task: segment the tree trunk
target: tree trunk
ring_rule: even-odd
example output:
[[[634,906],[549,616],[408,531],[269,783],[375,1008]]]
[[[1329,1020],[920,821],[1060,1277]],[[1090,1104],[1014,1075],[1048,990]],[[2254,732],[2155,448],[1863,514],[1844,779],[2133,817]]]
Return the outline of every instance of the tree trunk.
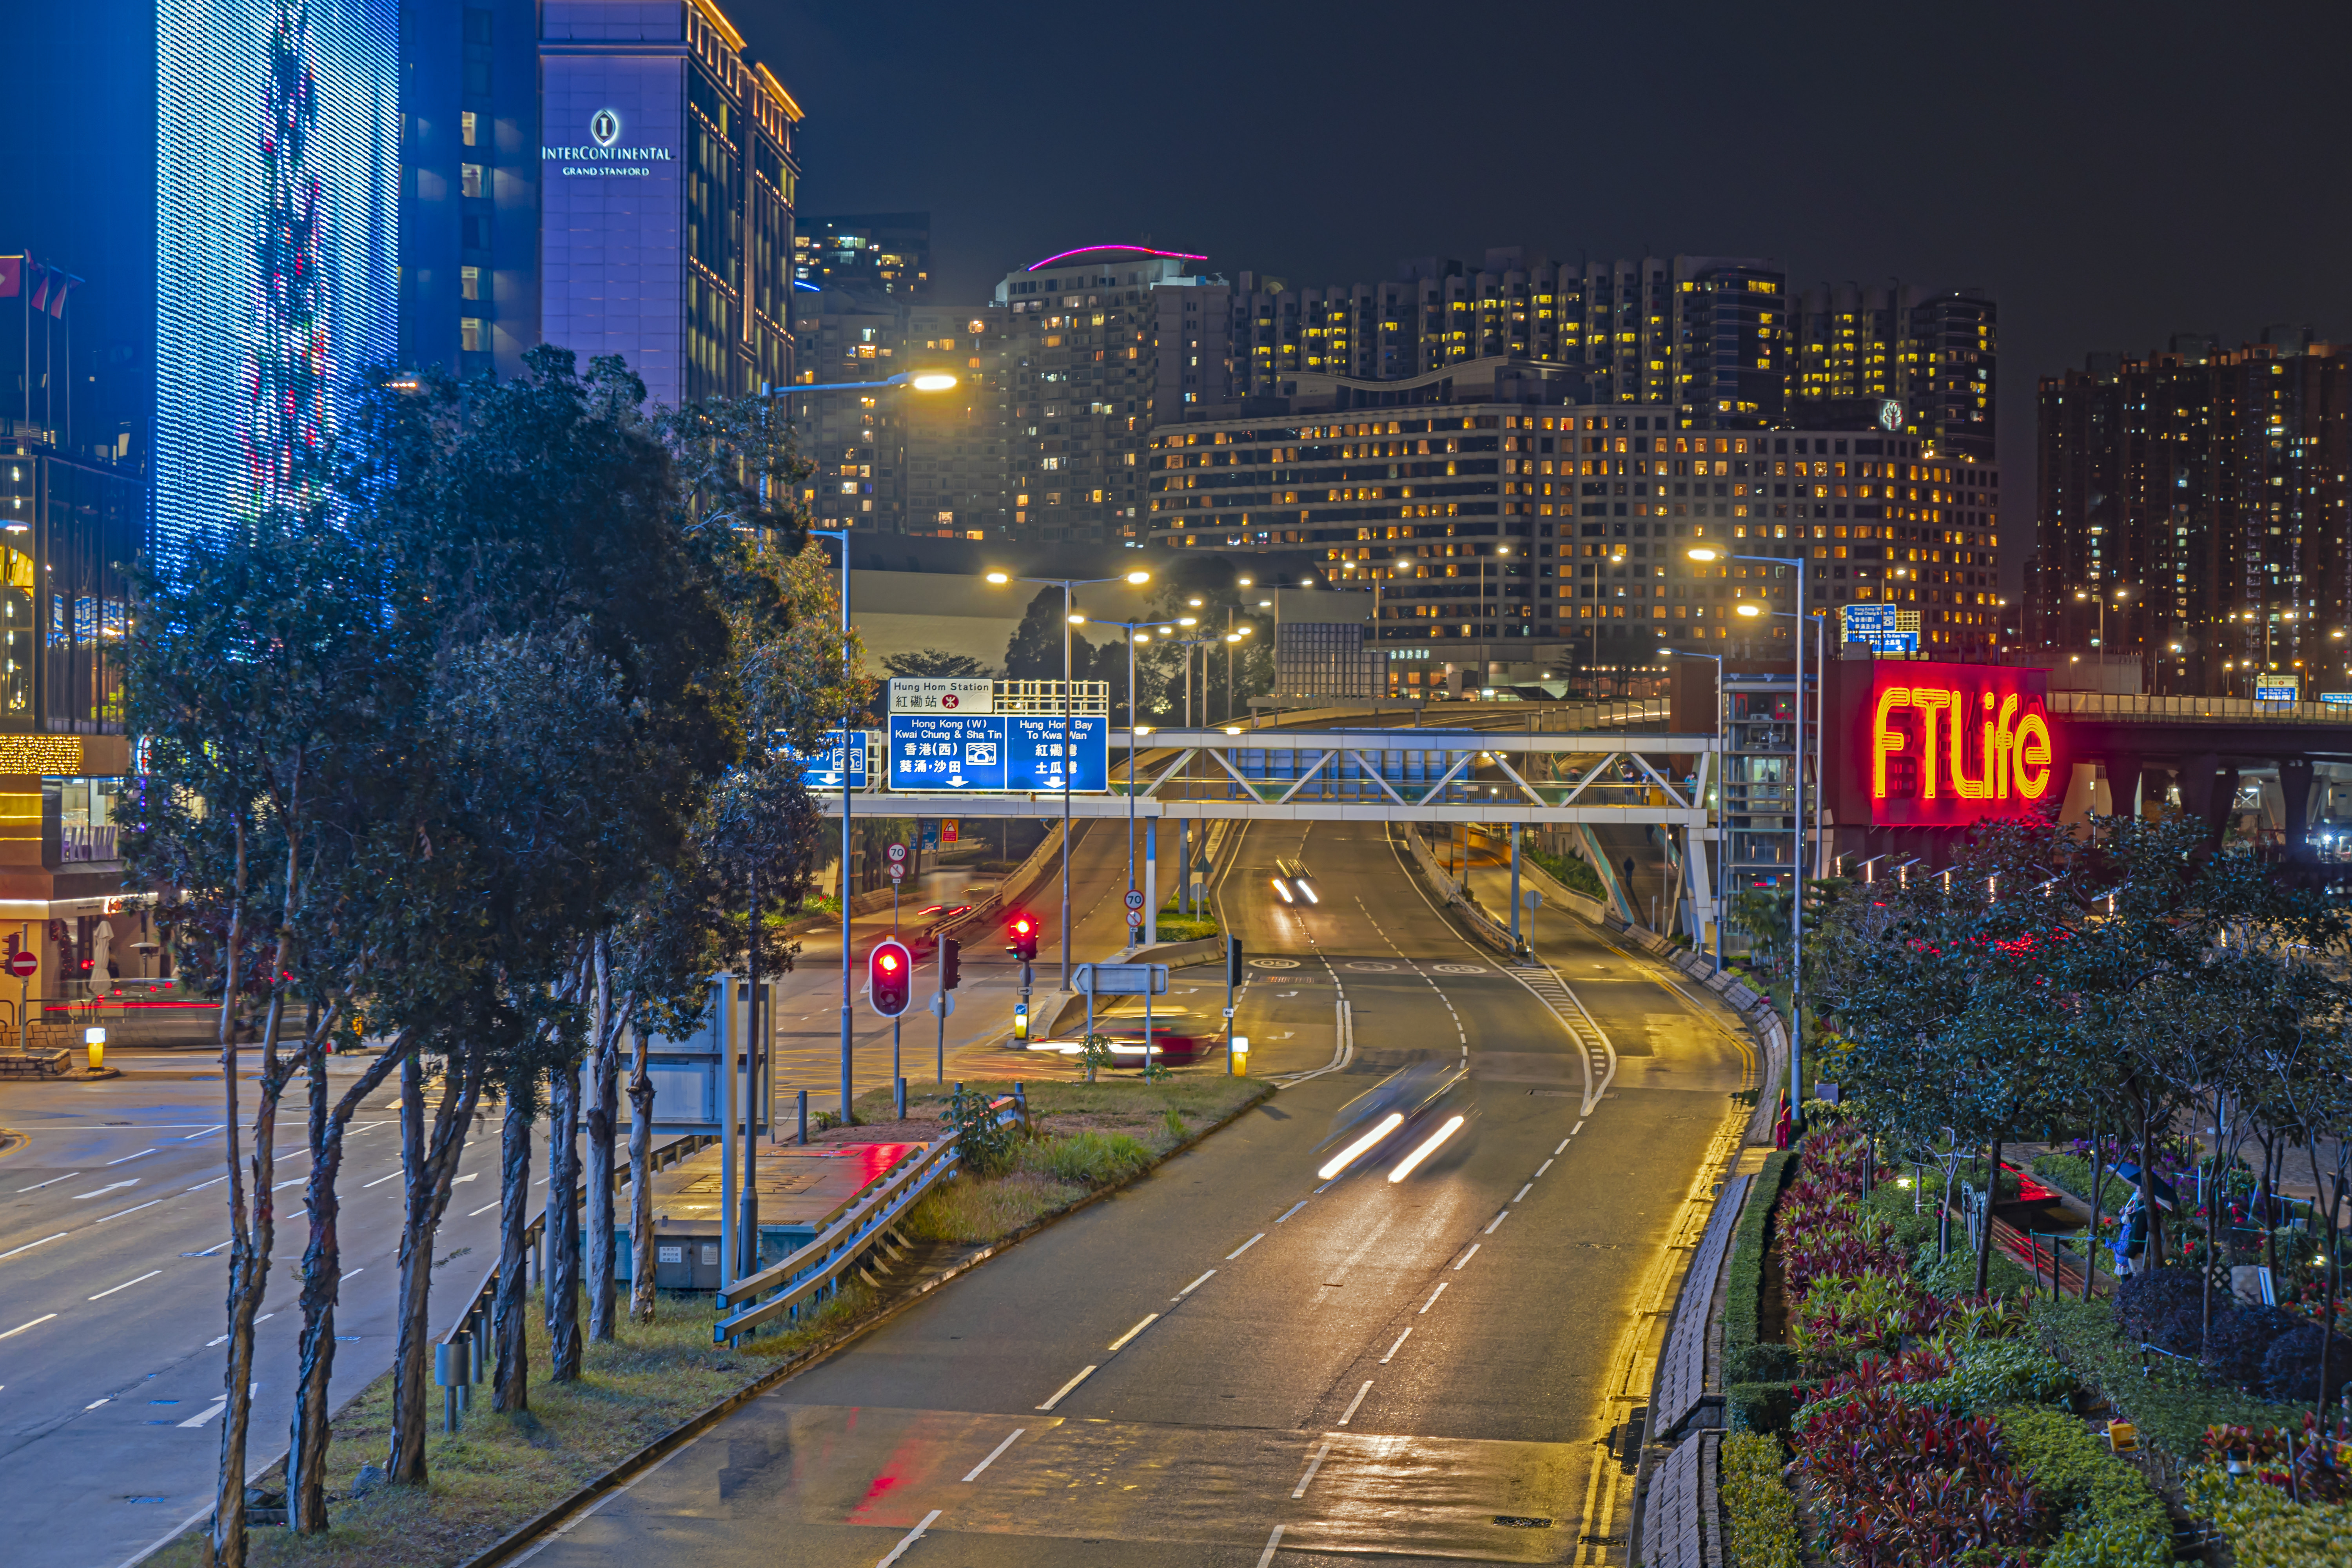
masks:
[[[633,1321],[648,1324],[655,1318],[655,1246],[650,1179],[650,1158],[656,1091],[648,1074],[647,1041],[643,1027],[634,1028],[633,1069],[628,1089],[632,1113],[628,1144],[631,1205],[632,1288],[630,1315]]]
[[[336,1186],[349,1123],[366,1097],[374,1091],[406,1054],[406,1040],[394,1041],[324,1115],[328,1037],[340,1012],[336,1007],[315,1030],[310,1050],[311,1170],[306,1191],[311,1234],[303,1266],[303,1327],[300,1339],[296,1406],[288,1462],[289,1525],[299,1533],[318,1533],[329,1528],[322,1475],[330,1436],[330,1390],[334,1348],[334,1313],[340,1286],[339,1197]]]
[[[2213,1147],[2204,1192],[2207,1231],[2206,1248],[2200,1271],[2200,1362],[2209,1354],[2213,1305],[2213,1283],[2215,1271],[2225,1258],[2221,1248],[2222,1233],[2217,1218],[2221,1183],[2221,1158],[2225,1139],[2224,1099],[2217,1090]]]
[[[1978,1247],[1974,1279],[1974,1294],[1982,1297],[1987,1289],[1993,1226],[1993,1204],[1997,1195],[2003,1137],[1997,1131],[1991,1142],[1985,1204]]]
[[[613,1026],[608,935],[599,934],[593,952],[595,974],[592,1022],[589,1089],[586,1106],[586,1223],[583,1255],[588,1288],[590,1340],[609,1343],[615,1336],[614,1142],[617,1127],[618,1070],[617,1030]]]
[[[400,1254],[399,1316],[387,1474],[392,1482],[422,1487],[427,1480],[425,1452],[431,1380],[429,1307],[433,1248],[480,1097],[486,1058],[485,1047],[476,1044],[445,1058],[444,1086],[427,1142],[424,1104],[425,1075],[421,1058],[414,1051],[402,1060],[401,1128],[404,1210]]]
[[[2332,1342],[2336,1332],[2336,1307],[2339,1272],[2335,1229],[2336,1201],[2331,1200],[2321,1174],[2316,1151],[2317,1137],[2311,1136],[2306,1145],[2314,1175],[2315,1212],[2325,1201],[2325,1213],[2318,1215],[2322,1240],[2325,1289],[2317,1382],[2315,1396],[2315,1420],[2323,1433],[2326,1429],[2326,1408]],[[2340,1200],[2342,1183],[2339,1175],[2336,1198]]]
[[[274,1047],[282,1003],[274,997],[268,1010],[263,1047],[265,1066],[259,1082],[249,1169],[253,1185],[249,1215],[235,1181],[231,1181],[232,1200],[239,1209],[230,1252],[229,1328],[226,1373],[226,1394],[213,1547],[218,1568],[243,1568],[248,1546],[244,1499],[254,1376],[254,1330],[267,1292],[274,1235],[274,1143],[278,1103],[289,1078]],[[224,1078],[232,1080],[236,1071],[233,1048],[225,1051]]]
[[[529,1103],[530,1085],[527,1070],[518,1069],[509,1074],[502,1125],[500,1155],[501,1243],[493,1310],[493,1331],[496,1351],[492,1409],[499,1412],[519,1412],[528,1408],[528,1352],[526,1313],[529,1291],[528,1208],[531,1147]]]
[[[545,1209],[545,1316],[550,1336],[551,1378],[557,1382],[576,1381],[581,1374],[579,1171],[578,1132],[580,1121],[581,1074],[575,1060],[553,1069],[549,1154],[550,1175]]]

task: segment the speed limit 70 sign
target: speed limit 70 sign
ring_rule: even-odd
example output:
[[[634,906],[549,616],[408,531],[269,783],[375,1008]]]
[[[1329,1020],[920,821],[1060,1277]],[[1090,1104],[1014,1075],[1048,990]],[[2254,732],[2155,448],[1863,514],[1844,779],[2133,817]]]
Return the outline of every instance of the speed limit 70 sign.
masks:
[[[886,849],[886,858],[894,865],[905,862],[908,855],[908,846],[902,842],[895,842],[888,845]]]

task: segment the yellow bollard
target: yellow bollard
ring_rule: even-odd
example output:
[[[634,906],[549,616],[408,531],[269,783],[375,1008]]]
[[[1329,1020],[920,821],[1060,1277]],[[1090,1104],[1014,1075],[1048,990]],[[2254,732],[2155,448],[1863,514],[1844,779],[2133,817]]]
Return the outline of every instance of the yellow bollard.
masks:
[[[103,1026],[93,1026],[86,1028],[85,1033],[89,1069],[94,1072],[102,1070],[107,1031]]]

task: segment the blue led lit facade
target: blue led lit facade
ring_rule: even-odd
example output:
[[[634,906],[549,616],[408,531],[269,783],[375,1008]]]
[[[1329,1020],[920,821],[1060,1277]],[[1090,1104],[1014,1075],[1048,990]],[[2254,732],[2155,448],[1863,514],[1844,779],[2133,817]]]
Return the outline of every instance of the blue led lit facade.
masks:
[[[191,535],[226,525],[272,487],[257,484],[249,443],[266,447],[312,428],[331,434],[351,379],[368,365],[392,363],[398,350],[399,0],[157,0],[156,289],[152,496],[154,545],[165,554]],[[270,116],[272,33],[290,22],[309,98],[303,133],[293,174],[280,179],[306,218],[315,214],[316,291],[307,296],[316,323],[296,342],[284,319],[285,289],[265,275],[273,237],[265,231],[272,188],[263,144]],[[292,354],[329,389],[315,417],[272,402],[273,363]]]

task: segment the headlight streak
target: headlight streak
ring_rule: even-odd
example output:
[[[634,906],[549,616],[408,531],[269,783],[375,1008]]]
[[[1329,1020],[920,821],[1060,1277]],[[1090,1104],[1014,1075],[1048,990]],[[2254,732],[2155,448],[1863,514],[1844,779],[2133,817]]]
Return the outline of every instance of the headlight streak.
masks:
[[[1277,894],[1286,905],[1295,902],[1287,886],[1281,879],[1274,879],[1271,884]]]
[[[1370,1131],[1347,1147],[1318,1170],[1318,1175],[1327,1181],[1337,1176],[1359,1157],[1402,1124],[1404,1116],[1400,1112],[1391,1112]]]
[[[1402,1182],[1465,1124],[1465,1118],[1459,1113],[1449,1119],[1435,1133],[1410,1153],[1390,1174],[1388,1179],[1392,1184]]]

